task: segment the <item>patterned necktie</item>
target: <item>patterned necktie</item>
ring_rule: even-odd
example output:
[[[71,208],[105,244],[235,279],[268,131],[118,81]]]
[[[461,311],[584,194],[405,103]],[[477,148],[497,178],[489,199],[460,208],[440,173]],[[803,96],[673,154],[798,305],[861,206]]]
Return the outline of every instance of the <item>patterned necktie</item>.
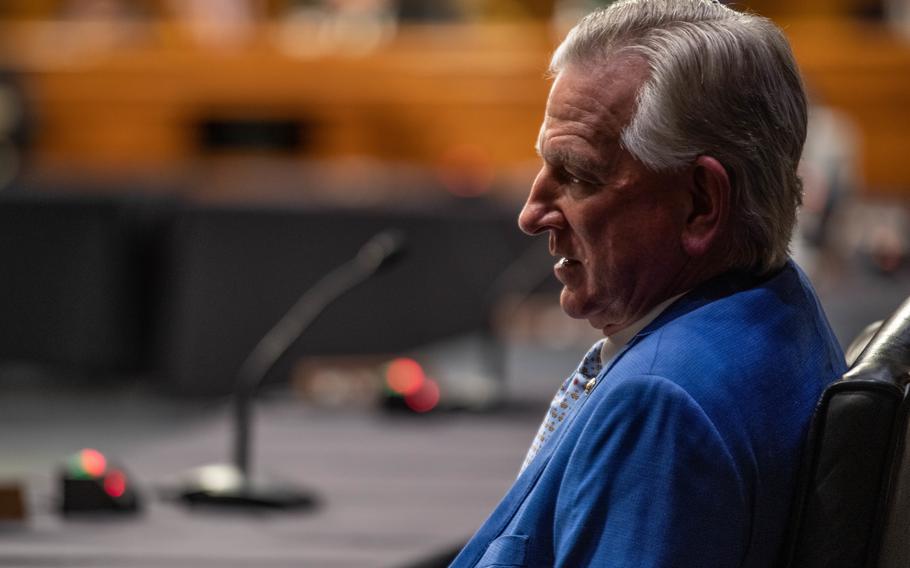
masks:
[[[593,388],[595,379],[602,369],[601,352],[604,340],[600,340],[592,346],[574,373],[568,377],[554,397],[522,464],[520,474],[528,466],[546,442],[564,420],[574,405]]]

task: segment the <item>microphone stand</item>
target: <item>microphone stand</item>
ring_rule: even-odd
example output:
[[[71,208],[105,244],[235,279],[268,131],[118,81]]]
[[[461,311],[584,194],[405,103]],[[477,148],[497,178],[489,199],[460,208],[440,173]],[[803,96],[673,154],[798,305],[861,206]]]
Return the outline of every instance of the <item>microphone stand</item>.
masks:
[[[188,481],[180,491],[180,497],[187,502],[250,507],[291,508],[308,508],[317,504],[317,498],[310,492],[283,484],[254,479],[251,470],[250,450],[252,434],[252,402],[257,389],[267,374],[317,317],[335,300],[366,280],[401,256],[404,240],[400,233],[393,231],[384,231],[371,238],[360,250],[355,257],[326,274],[301,296],[285,315],[261,339],[239,367],[233,401],[234,427],[233,463],[204,466],[192,472]]]

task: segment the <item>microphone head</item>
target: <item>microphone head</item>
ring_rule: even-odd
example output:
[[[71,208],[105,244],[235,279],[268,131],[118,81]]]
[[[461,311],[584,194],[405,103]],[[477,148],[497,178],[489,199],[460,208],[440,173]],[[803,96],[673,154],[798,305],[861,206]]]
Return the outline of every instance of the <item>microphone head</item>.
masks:
[[[358,262],[363,268],[373,271],[387,268],[402,258],[406,250],[406,238],[400,230],[392,229],[387,229],[375,235],[361,247],[356,257]]]

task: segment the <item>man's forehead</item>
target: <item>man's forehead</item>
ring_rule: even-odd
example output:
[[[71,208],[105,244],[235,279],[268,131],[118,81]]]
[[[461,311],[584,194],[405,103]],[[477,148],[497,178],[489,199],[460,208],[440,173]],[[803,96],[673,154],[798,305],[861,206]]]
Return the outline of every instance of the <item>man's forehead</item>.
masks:
[[[622,53],[591,63],[569,64],[557,74],[550,92],[543,128],[553,121],[577,122],[604,128],[623,129],[632,117],[640,87],[647,78],[650,71],[647,62],[643,57],[634,54]]]

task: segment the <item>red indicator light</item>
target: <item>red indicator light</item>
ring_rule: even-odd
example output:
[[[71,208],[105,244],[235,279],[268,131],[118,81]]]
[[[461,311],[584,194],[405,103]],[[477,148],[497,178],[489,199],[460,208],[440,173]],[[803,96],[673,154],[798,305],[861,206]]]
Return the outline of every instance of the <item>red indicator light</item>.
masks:
[[[426,381],[426,377],[423,369],[417,361],[409,358],[397,358],[390,362],[386,370],[386,383],[389,389],[398,394],[406,396],[416,393],[422,388]]]
[[[436,382],[431,379],[426,379],[420,389],[416,392],[405,396],[405,402],[410,409],[419,413],[424,413],[430,411],[438,405],[440,398],[440,391]]]
[[[79,459],[82,470],[87,474],[93,477],[99,477],[104,474],[107,466],[106,459],[98,450],[86,448],[80,452],[80,459]]]
[[[126,476],[121,470],[113,470],[105,476],[103,484],[104,491],[110,496],[114,498],[119,498],[126,492]]]

